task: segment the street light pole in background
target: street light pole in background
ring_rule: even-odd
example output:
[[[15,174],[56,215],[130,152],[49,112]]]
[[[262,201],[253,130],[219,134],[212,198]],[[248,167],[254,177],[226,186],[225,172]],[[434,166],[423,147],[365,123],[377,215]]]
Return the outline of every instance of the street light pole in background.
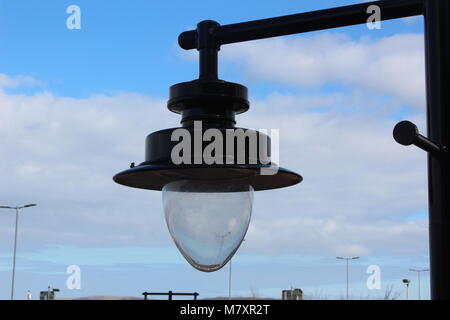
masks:
[[[355,260],[361,258],[359,257],[336,257],[336,259],[345,260],[346,260],[346,298],[348,301],[349,297],[349,260]]]
[[[421,300],[421,296],[420,277],[421,272],[425,272],[429,271],[429,269],[425,269],[425,268],[423,269],[410,269],[410,271],[415,272],[417,272],[418,276],[418,300]]]
[[[14,243],[13,264],[12,278],[11,291],[11,300],[14,300],[14,292],[15,276],[16,256],[17,240],[18,230],[19,210],[25,208],[36,206],[36,204],[28,204],[20,207],[0,206],[1,209],[14,209],[16,212],[15,230]]]
[[[231,295],[232,279],[232,259],[230,259],[229,264],[229,295],[228,299],[231,300]],[[243,239],[242,242],[244,242],[247,240]]]
[[[230,259],[229,266],[229,298],[228,296],[229,300],[231,300],[231,287],[232,271],[232,259]]]
[[[406,300],[409,300],[409,285],[411,281],[410,279],[404,279],[402,280],[403,282],[406,286]]]

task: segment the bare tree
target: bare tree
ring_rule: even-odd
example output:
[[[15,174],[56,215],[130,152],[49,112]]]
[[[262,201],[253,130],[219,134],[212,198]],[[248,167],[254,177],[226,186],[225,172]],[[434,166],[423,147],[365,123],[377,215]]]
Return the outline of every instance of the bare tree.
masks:
[[[254,299],[258,299],[260,297],[258,292],[257,289],[253,288],[255,287],[250,287],[251,297]]]
[[[397,300],[401,295],[402,294],[398,291],[394,291],[394,285],[392,284],[388,284],[386,287],[384,294],[383,300]]]

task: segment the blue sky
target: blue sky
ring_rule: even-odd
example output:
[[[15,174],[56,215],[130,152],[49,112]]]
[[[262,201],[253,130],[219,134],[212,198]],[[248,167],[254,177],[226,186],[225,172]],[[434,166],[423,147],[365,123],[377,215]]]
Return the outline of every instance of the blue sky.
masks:
[[[223,24],[231,23],[355,3],[355,1],[325,1],[303,2],[281,1],[257,1],[213,3],[206,1],[185,2],[181,1],[146,1],[142,0],[124,1],[79,1],[75,3],[82,8],[82,29],[78,31],[65,29],[66,8],[76,2],[44,0],[32,5],[27,1],[1,2],[0,22],[2,42],[0,56],[2,71],[9,75],[29,75],[38,77],[45,84],[45,88],[56,94],[74,97],[86,97],[94,93],[133,92],[165,96],[169,86],[175,83],[190,80],[197,74],[197,66],[196,62],[188,63],[179,58],[184,53],[177,47],[177,37],[180,32],[194,28],[198,22],[204,19],[214,19]],[[400,21],[385,21],[382,29],[371,33],[365,28],[359,26],[337,29],[353,37],[368,36],[378,38],[402,32],[422,32],[422,23],[407,23]],[[238,80],[243,76],[238,73],[224,71],[224,76],[231,80]],[[264,93],[274,89],[261,86]],[[95,69],[95,77],[91,74]]]
[[[229,1],[225,2],[197,1],[48,1],[0,1],[0,140],[0,205],[19,205],[26,202],[37,202],[39,207],[26,209],[21,218],[16,297],[22,299],[29,288],[35,296],[49,284],[62,289],[61,296],[112,295],[139,296],[143,290],[199,291],[203,296],[227,295],[228,266],[212,275],[193,270],[181,256],[169,236],[163,216],[160,194],[125,188],[114,184],[110,177],[131,163],[142,161],[145,135],[150,132],[177,125],[179,118],[165,110],[168,88],[172,84],[195,79],[198,67],[195,52],[185,52],[177,46],[178,33],[193,28],[202,19],[212,19],[224,24],[357,3],[353,1]],[[244,244],[234,259],[234,294],[279,297],[281,290],[291,286],[304,288],[306,295],[339,299],[345,292],[344,266],[334,255],[361,255],[352,268],[352,291],[355,298],[382,296],[385,287],[392,283],[400,294],[405,293],[400,279],[412,278],[412,297],[416,289],[415,275],[408,268],[428,266],[426,183],[426,156],[419,151],[395,145],[390,132],[397,121],[406,118],[415,121],[424,131],[423,38],[422,17],[383,22],[381,30],[370,30],[364,25],[222,47],[220,55],[220,77],[248,85],[252,104],[249,112],[238,117],[239,124],[246,127],[280,129],[281,165],[300,172],[306,180],[298,187],[256,194],[252,222]],[[8,299],[14,219],[11,211],[0,211],[0,298]],[[382,270],[382,290],[368,290],[365,285],[367,265],[378,264]],[[66,266],[78,264],[82,271],[82,290],[65,289]],[[66,8],[74,3],[81,8],[81,30],[68,30]],[[423,276],[422,297],[429,297],[428,276]]]

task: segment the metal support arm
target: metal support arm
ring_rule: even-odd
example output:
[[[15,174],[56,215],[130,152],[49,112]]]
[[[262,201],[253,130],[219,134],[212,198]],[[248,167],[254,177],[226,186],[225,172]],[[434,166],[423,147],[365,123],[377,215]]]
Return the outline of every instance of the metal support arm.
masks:
[[[397,124],[394,129],[393,134],[394,138],[398,143],[406,146],[413,145],[417,146],[423,150],[437,155],[446,151],[445,146],[441,146],[432,141],[426,137],[420,134],[418,129],[416,125],[411,122],[407,121],[402,121]]]
[[[216,44],[220,47],[221,45],[247,41],[281,36],[334,28],[366,23],[369,16],[366,9],[371,5],[376,5],[381,9],[381,20],[388,20],[423,14],[423,0],[384,0],[315,11],[284,16],[240,23],[218,26],[213,30],[211,35],[214,39]],[[181,33],[178,40],[180,47],[187,50],[197,48],[198,44],[198,29]]]

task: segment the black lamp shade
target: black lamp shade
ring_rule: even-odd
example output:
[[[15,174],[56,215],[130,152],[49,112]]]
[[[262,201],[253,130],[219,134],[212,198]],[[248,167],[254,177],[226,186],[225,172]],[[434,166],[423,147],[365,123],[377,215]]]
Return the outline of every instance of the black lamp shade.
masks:
[[[206,180],[231,180],[251,184],[255,191],[273,189],[287,187],[302,182],[302,176],[286,169],[269,165],[202,165],[171,165],[149,164],[135,167],[116,174],[113,178],[114,181],[120,184],[131,187],[153,190],[161,190],[168,183],[179,180],[193,180],[197,179]],[[275,175],[260,175],[261,168],[277,171]]]
[[[207,164],[203,162],[195,165],[195,154],[193,142],[189,164],[181,164],[177,165],[172,162],[171,155],[172,148],[179,142],[171,139],[172,133],[178,129],[188,130],[194,136],[194,127],[188,128],[175,128],[158,131],[147,136],[146,143],[146,161],[137,166],[116,174],[112,179],[117,183],[131,187],[153,190],[161,190],[168,183],[179,180],[228,180],[239,181],[252,185],[255,190],[265,190],[286,187],[302,182],[302,177],[294,172],[278,167],[273,163],[263,162],[260,157],[259,140],[266,139],[267,155],[270,155],[270,138],[263,133],[249,129],[233,128],[219,128],[224,135],[226,130],[241,130],[256,136],[257,148],[253,158],[250,151],[250,139],[246,139],[241,146],[241,150],[238,150],[238,143],[229,155],[224,145],[222,152],[222,164]],[[245,158],[243,163],[229,163],[229,158],[236,159],[238,151],[245,152]],[[201,151],[211,142],[203,142]],[[209,128],[202,128],[202,133]]]

